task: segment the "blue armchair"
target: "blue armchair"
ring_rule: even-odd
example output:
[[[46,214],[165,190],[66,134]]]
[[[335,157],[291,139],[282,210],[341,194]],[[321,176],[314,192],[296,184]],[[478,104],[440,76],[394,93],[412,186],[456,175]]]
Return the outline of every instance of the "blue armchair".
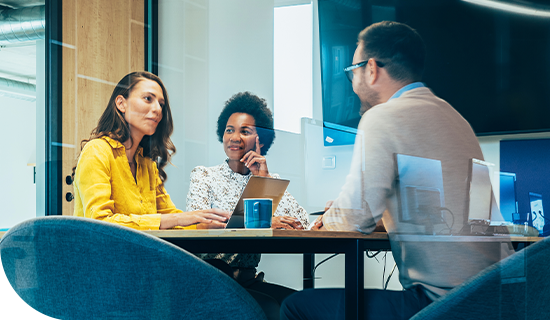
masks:
[[[470,320],[505,319],[526,319],[533,320],[550,318],[550,269],[547,265],[550,261],[550,238],[546,238],[516,253],[489,267],[451,291],[440,299],[435,301],[415,315],[411,320],[460,320],[466,319]]]
[[[35,309],[48,316],[60,319],[265,319],[264,313],[250,295],[234,281],[220,271],[185,251],[162,240],[138,231],[112,224],[85,218],[56,216],[31,219],[10,229],[0,241],[0,253],[5,272],[10,283],[22,299]]]

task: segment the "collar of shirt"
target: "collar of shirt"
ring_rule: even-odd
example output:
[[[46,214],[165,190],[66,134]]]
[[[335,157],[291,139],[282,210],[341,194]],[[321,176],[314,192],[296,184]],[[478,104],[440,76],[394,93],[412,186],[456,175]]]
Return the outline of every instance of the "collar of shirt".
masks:
[[[222,173],[226,176],[230,178],[235,178],[240,177],[241,179],[244,178],[248,178],[251,176],[251,172],[249,171],[250,172],[246,175],[243,175],[239,173],[235,172],[229,167],[228,163],[229,159],[226,159],[222,165]]]
[[[407,91],[417,88],[421,87],[425,87],[425,84],[421,82],[413,82],[403,87],[393,94],[388,100],[389,101],[395,98],[399,98],[401,95]]]
[[[124,145],[118,141],[111,138],[107,136],[100,137],[103,139],[114,149],[123,148],[125,149]],[[140,146],[137,147],[136,153],[143,157],[143,148]]]

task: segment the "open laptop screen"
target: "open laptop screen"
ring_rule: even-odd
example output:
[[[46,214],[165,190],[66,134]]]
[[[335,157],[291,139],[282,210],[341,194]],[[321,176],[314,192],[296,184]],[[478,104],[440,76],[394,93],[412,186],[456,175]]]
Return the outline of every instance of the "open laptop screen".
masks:
[[[398,192],[399,222],[420,225],[425,225],[429,229],[433,229],[433,225],[444,223],[442,217],[441,208],[445,207],[444,192],[441,161],[434,159],[425,158],[401,154],[395,154],[398,177]]]

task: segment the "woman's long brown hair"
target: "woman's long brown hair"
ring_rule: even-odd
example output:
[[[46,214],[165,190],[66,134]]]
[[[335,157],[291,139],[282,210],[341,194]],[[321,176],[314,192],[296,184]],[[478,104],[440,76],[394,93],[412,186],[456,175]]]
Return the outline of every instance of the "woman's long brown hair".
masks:
[[[166,89],[159,77],[151,73],[144,71],[140,72],[133,72],[122,78],[115,88],[111,96],[106,109],[100,118],[97,127],[92,131],[89,139],[82,140],[81,145],[81,150],[84,148],[85,144],[91,140],[106,136],[119,142],[122,144],[129,139],[133,143],[130,133],[129,127],[122,114],[118,109],[115,102],[116,98],[120,95],[127,99],[135,86],[139,82],[146,79],[157,82],[161,88],[163,93],[165,102],[162,111],[162,118],[158,125],[154,134],[150,136],[145,135],[139,144],[143,149],[143,155],[152,159],[157,162],[158,170],[162,183],[158,186],[159,192],[167,179],[167,175],[164,168],[170,160],[172,154],[177,151],[170,138],[173,131],[173,123],[169,101]],[[74,166],[72,174],[73,180],[77,166]]]

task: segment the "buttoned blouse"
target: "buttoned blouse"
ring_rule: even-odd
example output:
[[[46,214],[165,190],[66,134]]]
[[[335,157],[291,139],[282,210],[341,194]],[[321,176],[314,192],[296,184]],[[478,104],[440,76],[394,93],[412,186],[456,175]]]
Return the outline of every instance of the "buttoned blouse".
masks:
[[[189,191],[187,197],[187,211],[192,211],[213,208],[217,208],[228,211],[233,211],[252,174],[243,175],[235,172],[230,168],[226,159],[222,164],[212,167],[199,166],[194,168],[191,173]],[[273,216],[290,216],[298,219],[306,229],[309,225],[309,220],[308,215],[304,208],[300,206],[294,197],[286,190]],[[203,259],[221,259],[233,267],[248,268],[256,268],[260,260],[260,254],[245,254],[221,253],[219,254],[198,254]],[[274,178],[281,178],[276,174],[270,174]]]
[[[161,214],[183,212],[177,209],[164,188],[158,188],[162,181],[159,176],[156,162],[148,157],[144,157],[142,148],[138,147],[135,155],[136,169],[136,177],[133,176],[129,165],[125,147],[119,142],[108,137],[103,137],[89,141],[82,150],[76,169],[74,183],[75,205],[74,215],[106,221],[141,230],[159,230]],[[196,226],[192,226],[187,229],[196,229]]]

